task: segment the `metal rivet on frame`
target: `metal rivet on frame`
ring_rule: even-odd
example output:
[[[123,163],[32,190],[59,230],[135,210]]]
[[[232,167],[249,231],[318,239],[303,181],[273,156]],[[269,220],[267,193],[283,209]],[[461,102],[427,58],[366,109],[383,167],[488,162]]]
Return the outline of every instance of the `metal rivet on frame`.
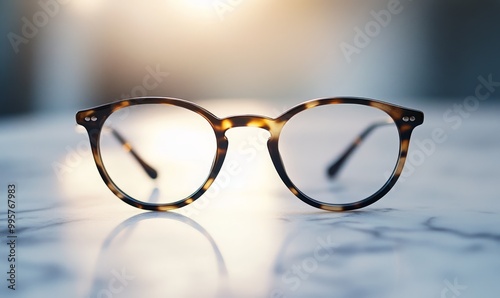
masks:
[[[410,122],[408,121],[413,122],[416,120],[415,116],[413,116],[407,117],[409,116],[404,116],[403,118],[402,116],[402,120],[405,122]]]
[[[91,116],[93,117],[88,116],[83,119],[87,122],[93,121],[91,122],[95,122],[99,119],[95,116]]]

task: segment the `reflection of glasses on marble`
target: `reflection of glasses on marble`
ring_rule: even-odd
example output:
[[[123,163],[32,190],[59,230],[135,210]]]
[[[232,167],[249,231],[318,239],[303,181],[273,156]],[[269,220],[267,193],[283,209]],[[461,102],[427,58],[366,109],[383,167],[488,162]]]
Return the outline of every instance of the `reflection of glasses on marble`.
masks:
[[[138,244],[130,239],[131,234],[136,227],[141,223],[151,220],[165,220],[182,223],[194,229],[208,241],[214,254],[220,280],[216,297],[224,297],[231,296],[227,284],[228,273],[224,259],[217,244],[209,232],[201,225],[195,221],[187,217],[177,213],[142,213],[129,218],[125,220],[118,225],[108,234],[101,247],[96,263],[96,267],[92,284],[86,297],[104,297],[107,292],[107,288],[111,292],[116,288],[111,288],[111,279],[104,278],[103,274],[109,274],[109,270],[104,270],[111,262],[115,258],[119,258],[115,250],[112,246],[115,241],[121,248],[129,246],[133,246]],[[138,264],[142,268],[147,261],[156,262],[163,262],[164,259],[152,259],[157,256],[153,254],[148,256],[134,256],[133,258],[127,257],[125,264],[132,267]],[[166,291],[179,290],[179,288],[163,287],[160,288]],[[159,229],[166,230],[164,224],[158,225]],[[158,277],[167,281],[169,277],[163,276]],[[165,253],[164,248],[161,248],[155,252],[161,250],[161,254]],[[172,264],[165,263],[165,267],[172,266]],[[169,246],[169,242],[165,242],[165,246]],[[123,264],[123,260],[118,262]],[[150,285],[147,289],[151,290]],[[110,255],[111,251],[114,254]],[[122,276],[122,279],[127,277]]]
[[[101,177],[113,193],[128,204],[142,209],[164,211],[182,207],[199,198],[211,185],[220,171],[228,148],[228,140],[225,134],[229,129],[237,127],[255,127],[265,129],[271,137],[265,140],[273,163],[281,179],[294,195],[311,206],[332,211],[352,210],[372,204],[386,194],[396,182],[402,172],[408,150],[410,137],[414,128],[423,123],[424,116],[422,112],[374,100],[355,98],[331,98],[312,100],[296,106],[276,118],[252,115],[247,115],[219,118],[194,103],[178,99],[154,97],[129,99],[78,112],[76,116],[77,123],[85,127],[88,132],[94,158]],[[241,145],[237,151],[251,161],[256,153]],[[153,203],[150,199],[152,189],[159,189]]]

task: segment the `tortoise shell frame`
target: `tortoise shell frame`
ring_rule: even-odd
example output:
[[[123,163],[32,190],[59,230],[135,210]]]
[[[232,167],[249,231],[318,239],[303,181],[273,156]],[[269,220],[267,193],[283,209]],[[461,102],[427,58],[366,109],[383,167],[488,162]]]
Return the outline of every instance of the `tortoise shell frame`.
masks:
[[[255,127],[267,130],[271,134],[267,144],[272,161],[281,179],[294,195],[304,202],[312,206],[329,211],[343,211],[361,208],[371,204],[383,197],[395,184],[402,172],[408,152],[410,137],[414,128],[423,123],[424,115],[421,111],[414,110],[379,101],[369,99],[345,97],[339,98],[326,98],[311,100],[297,105],[276,118],[254,115],[233,116],[225,118],[219,118],[203,108],[191,102],[175,98],[157,97],[146,97],[123,100],[89,109],[80,111],[76,114],[76,122],[87,130],[95,163],[102,178],[110,190],[118,197],[126,203],[141,209],[157,211],[166,211],[183,207],[193,202],[204,194],[214,181],[222,167],[228,147],[228,141],[225,135],[227,130],[237,127]],[[353,104],[369,106],[384,111],[394,122],[398,129],[400,141],[399,158],[391,177],[376,193],[360,201],[346,204],[333,204],[323,203],[308,196],[299,190],[289,178],[284,167],[278,147],[280,133],[287,121],[300,112],[319,106],[333,104]],[[201,187],[188,197],[172,203],[160,204],[155,204],[139,201],[129,196],[116,185],[106,171],[101,156],[99,139],[106,120],[111,114],[126,107],[143,104],[160,104],[177,106],[190,110],[200,115],[207,120],[213,129],[216,137],[217,151],[212,166],[211,172]],[[372,127],[368,127],[353,143],[337,162],[327,168],[328,176],[333,177],[348,157],[368,133],[381,124],[377,123]],[[122,136],[113,133],[119,140],[126,150],[131,152],[149,174],[153,171],[152,167],[144,163]],[[150,175],[152,179],[156,178],[156,174]]]

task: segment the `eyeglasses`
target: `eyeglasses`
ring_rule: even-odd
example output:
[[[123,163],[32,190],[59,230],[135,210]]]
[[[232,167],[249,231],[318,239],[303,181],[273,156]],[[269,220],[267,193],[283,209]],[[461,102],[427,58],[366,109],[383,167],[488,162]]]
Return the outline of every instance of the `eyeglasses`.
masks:
[[[256,127],[266,130],[269,135],[261,141],[267,145],[271,159],[281,179],[294,195],[307,204],[324,210],[339,211],[358,209],[374,203],[381,198],[393,187],[403,170],[413,129],[423,123],[424,116],[422,112],[379,101],[357,98],[327,98],[308,101],[294,107],[276,118],[252,115],[247,115],[219,118],[196,104],[180,99],[155,97],[124,100],[80,111],[76,115],[77,123],[85,127],[88,133],[94,159],[101,177],[112,192],[124,202],[141,209],[164,211],[180,208],[193,202],[205,193],[213,183],[223,165],[229,142],[224,133],[234,127]],[[255,157],[255,149],[243,145],[236,149],[248,160]]]

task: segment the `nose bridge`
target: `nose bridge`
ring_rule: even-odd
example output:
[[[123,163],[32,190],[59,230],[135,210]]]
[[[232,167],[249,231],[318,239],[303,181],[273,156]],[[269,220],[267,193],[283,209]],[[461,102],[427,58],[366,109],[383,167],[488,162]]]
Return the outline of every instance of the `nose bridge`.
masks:
[[[234,116],[226,118],[221,120],[221,130],[224,132],[232,128],[241,127],[254,127],[264,129],[268,131],[271,136],[271,140],[277,139],[280,133],[280,132],[286,121],[282,120],[273,119],[265,116],[253,115],[243,115],[241,116]]]
[[[270,132],[274,126],[274,120],[270,118],[264,116],[252,115],[244,115],[242,116],[235,116],[222,119],[222,131],[226,131],[232,128],[241,127],[255,127],[264,129]]]

